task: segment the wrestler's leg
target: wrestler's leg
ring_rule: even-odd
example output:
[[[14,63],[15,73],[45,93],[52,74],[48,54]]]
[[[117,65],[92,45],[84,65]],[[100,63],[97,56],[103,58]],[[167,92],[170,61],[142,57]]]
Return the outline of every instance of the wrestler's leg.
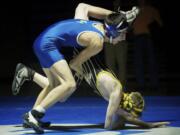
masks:
[[[40,119],[44,116],[45,112],[45,109],[43,107],[39,106],[38,106],[45,97],[47,96],[51,89],[48,84],[47,86],[43,88],[43,89],[38,96],[32,110],[25,114],[24,117],[23,127],[28,128],[28,127],[33,128],[36,132],[37,133],[42,133],[44,132],[41,125],[42,121]],[[47,76],[48,77],[53,79],[52,75],[53,74],[49,72],[51,71],[49,71],[44,70]],[[41,78],[41,76],[38,76],[36,75],[37,78],[35,79],[37,80]],[[33,79],[34,81],[34,77],[35,77],[34,75]]]
[[[28,81],[32,81],[34,82],[42,88],[44,88],[48,86],[49,84],[48,78],[38,73],[29,67],[28,67],[23,64],[20,63],[16,65],[21,65],[21,69],[23,68],[24,70],[24,72],[19,72],[17,71],[21,70],[19,68],[16,72],[18,72],[17,74],[16,74],[14,78],[15,78],[14,82],[13,80],[14,83],[12,84],[16,84],[15,83],[16,80],[16,76],[20,76],[21,77],[21,81],[19,86],[18,87],[18,91],[13,90],[13,93],[17,92],[15,93],[17,94],[19,93],[22,86],[23,86],[24,82]],[[46,89],[45,91],[43,91],[39,94],[42,95],[46,95],[47,93]],[[61,100],[59,101],[62,102],[67,101],[65,100],[69,97],[67,96],[65,97]],[[33,106],[35,107],[39,102],[39,101]]]
[[[23,67],[26,71],[28,73],[24,74],[26,73],[19,73],[19,76],[23,77],[22,78],[23,81],[23,78],[32,78],[30,79],[25,79],[28,81],[32,81],[39,85],[40,87],[44,88],[48,86],[49,85],[49,81],[48,81],[47,77],[44,76],[36,72],[32,69],[22,64],[21,63],[21,67]],[[45,88],[45,90],[43,89],[39,95],[39,98],[37,99],[35,104],[33,108],[35,108],[45,96],[46,94],[47,96],[48,92]],[[51,123],[52,122],[47,122],[39,121],[39,123],[41,126],[42,127],[49,127]],[[25,123],[27,122],[23,122],[23,127],[26,128],[30,128],[30,126]],[[33,72],[35,73],[31,75],[31,72]],[[24,84],[22,83],[21,83],[22,85],[21,86]]]
[[[46,109],[53,105],[58,101],[64,98],[65,97],[69,96],[74,92],[75,88],[75,81],[74,79],[67,63],[65,60],[61,60],[53,64],[49,69],[47,68],[43,68],[47,77],[48,77],[49,83],[49,85],[43,89],[40,95],[39,95],[34,107],[28,114],[24,119],[27,124],[31,127],[38,133],[42,133],[44,132],[41,128],[38,123],[39,119],[42,118],[42,114],[44,114]],[[57,82],[58,80],[59,84],[57,86]],[[60,69],[59,68],[59,67],[64,67]],[[47,93],[49,94],[46,94]]]
[[[48,77],[46,81],[48,81],[48,85],[43,85],[46,87],[43,87],[43,88],[39,95],[38,94],[38,98],[37,98],[35,103],[33,107],[34,110],[36,106],[37,107],[41,102],[41,101],[45,99],[45,98],[53,87],[56,87],[55,83],[56,84],[55,78],[52,77],[54,77],[52,73],[47,69],[44,69],[44,71],[47,77]],[[34,80],[37,82],[35,83],[41,84],[45,84],[43,80],[40,80],[45,78],[42,78],[42,76],[38,74],[35,74],[37,75],[33,77],[33,81]],[[49,79],[51,82],[51,87],[49,84]]]
[[[65,60],[61,60],[52,65],[53,66],[48,69],[43,69],[47,71],[49,70],[53,78],[49,76],[48,72],[45,72],[47,76],[49,81],[49,86],[47,87],[52,87],[54,82],[54,79],[58,80],[60,83],[61,84],[51,90],[50,92],[40,104],[44,109],[47,109],[58,101],[62,99],[67,96],[71,95],[71,93],[73,93],[75,89],[76,84],[70,69],[66,61]],[[59,67],[63,67],[64,68],[59,68]]]
[[[34,82],[40,86],[40,87],[44,88],[49,85],[49,83],[48,78],[47,78],[44,76],[36,72],[35,73],[33,77],[33,82]],[[68,95],[64,96],[60,101],[61,102],[67,101],[65,100],[70,96]],[[61,83],[63,81],[61,78]],[[59,82],[56,82],[56,86],[57,84]]]
[[[32,81],[39,85],[41,88],[44,88],[48,86],[49,84],[48,78],[36,72],[35,73],[33,77]]]

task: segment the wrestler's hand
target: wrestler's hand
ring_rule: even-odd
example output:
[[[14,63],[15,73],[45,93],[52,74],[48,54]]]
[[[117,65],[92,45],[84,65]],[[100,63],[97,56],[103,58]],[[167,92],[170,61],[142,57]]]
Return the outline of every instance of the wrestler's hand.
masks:
[[[78,75],[79,76],[83,76],[83,70],[81,65],[76,65],[72,62],[74,61],[72,59],[69,64],[70,68],[74,71],[76,72],[76,77]]]
[[[132,9],[130,10],[125,12],[120,10],[119,12],[125,15],[128,23],[131,24],[136,18],[140,11],[141,10],[137,7],[132,7]]]
[[[154,128],[163,127],[171,123],[169,122],[156,122],[152,123],[149,123],[149,128]]]

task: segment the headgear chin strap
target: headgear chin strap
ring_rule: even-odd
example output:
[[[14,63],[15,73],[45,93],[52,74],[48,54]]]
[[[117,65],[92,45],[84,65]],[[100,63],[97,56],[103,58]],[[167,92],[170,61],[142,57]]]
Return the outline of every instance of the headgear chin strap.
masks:
[[[117,25],[107,25],[109,24],[105,23],[106,32],[106,36],[110,39],[110,43],[112,43],[112,40],[120,35],[122,31],[125,31],[123,30],[127,29],[128,25],[128,23],[124,20],[122,21]]]

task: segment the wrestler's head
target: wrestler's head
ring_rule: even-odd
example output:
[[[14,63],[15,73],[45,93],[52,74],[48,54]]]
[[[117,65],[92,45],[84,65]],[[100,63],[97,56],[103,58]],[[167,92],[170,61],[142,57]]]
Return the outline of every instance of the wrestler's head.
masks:
[[[104,22],[105,26],[106,36],[109,38],[110,42],[111,44],[112,42],[112,40],[116,39],[121,33],[127,29],[128,25],[127,21],[126,23],[126,18],[124,14],[120,13],[113,13],[109,15],[105,18]]]
[[[123,97],[120,105],[122,109],[123,109],[131,114],[135,117],[140,117],[143,111],[145,106],[145,102],[143,96],[138,92],[133,92],[129,93],[123,93]]]

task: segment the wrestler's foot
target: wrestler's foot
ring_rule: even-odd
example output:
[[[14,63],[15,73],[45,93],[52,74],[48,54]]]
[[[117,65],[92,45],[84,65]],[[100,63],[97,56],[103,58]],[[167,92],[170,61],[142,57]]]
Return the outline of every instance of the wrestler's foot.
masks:
[[[34,75],[34,70],[31,69],[20,63],[18,63],[16,67],[15,73],[12,85],[12,92],[15,96],[16,95],[18,94],[20,90],[22,85],[23,85],[25,81],[27,81],[31,80],[33,75]]]
[[[34,129],[34,130],[37,134],[41,134],[45,132],[44,131],[42,127],[41,128],[39,121],[39,117],[38,119],[35,113],[39,114],[37,113],[40,113],[34,110],[33,110],[27,113],[23,116],[24,124],[25,122],[27,126]]]
[[[46,122],[38,120],[39,124],[42,128],[46,128],[50,127],[51,123],[52,122],[47,121],[49,122]],[[26,122],[25,120],[22,125],[24,128],[31,128]]]

